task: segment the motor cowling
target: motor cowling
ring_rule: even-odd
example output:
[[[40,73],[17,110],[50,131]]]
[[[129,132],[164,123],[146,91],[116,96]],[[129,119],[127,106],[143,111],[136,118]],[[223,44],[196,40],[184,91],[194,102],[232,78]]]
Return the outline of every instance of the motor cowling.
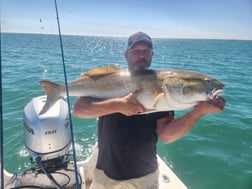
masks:
[[[70,126],[68,116],[68,107],[66,102],[62,99],[58,100],[45,114],[39,115],[39,113],[46,101],[46,96],[34,97],[25,107],[23,119],[24,123],[24,143],[30,154],[33,155],[35,154],[40,156],[42,161],[46,161],[64,156],[69,150],[71,143]]]

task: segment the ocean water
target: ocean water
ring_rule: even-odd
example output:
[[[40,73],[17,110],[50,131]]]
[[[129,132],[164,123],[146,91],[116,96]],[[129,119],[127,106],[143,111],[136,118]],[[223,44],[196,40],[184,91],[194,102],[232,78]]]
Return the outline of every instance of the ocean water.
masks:
[[[158,142],[158,153],[186,185],[190,189],[252,189],[252,112],[251,108],[252,100],[252,41],[226,40],[162,39],[154,39],[154,46],[155,52],[152,65],[152,69],[178,69],[198,71],[212,76],[222,81],[225,85],[225,91],[223,95],[227,102],[225,109],[221,114],[207,115],[200,120],[189,134],[173,143],[166,145]],[[29,156],[23,144],[23,108],[33,97],[40,96],[45,94],[38,82],[44,79],[62,83],[64,80],[59,41],[59,37],[55,35],[9,34],[2,34],[2,61],[3,105],[4,148],[4,167],[8,172],[17,173],[34,166],[29,160]],[[71,36],[63,36],[63,43],[68,82],[76,79],[84,72],[93,68],[111,65],[115,65],[123,68],[127,67],[124,57],[124,50],[126,46],[126,38]],[[73,116],[73,123],[77,160],[84,160],[90,155],[97,136],[96,119],[78,119]],[[187,111],[176,112],[176,117],[183,116]],[[71,104],[75,99],[71,97]]]

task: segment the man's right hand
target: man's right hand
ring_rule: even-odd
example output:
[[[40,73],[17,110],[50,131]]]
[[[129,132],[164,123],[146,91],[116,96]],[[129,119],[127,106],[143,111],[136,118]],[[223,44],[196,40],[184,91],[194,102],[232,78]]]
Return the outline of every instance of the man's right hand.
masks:
[[[136,91],[132,93],[131,93],[124,97],[120,98],[121,104],[122,102],[120,109],[120,113],[121,113],[127,116],[135,115],[136,114],[146,112],[146,108],[137,100],[137,97],[142,93],[142,89]]]

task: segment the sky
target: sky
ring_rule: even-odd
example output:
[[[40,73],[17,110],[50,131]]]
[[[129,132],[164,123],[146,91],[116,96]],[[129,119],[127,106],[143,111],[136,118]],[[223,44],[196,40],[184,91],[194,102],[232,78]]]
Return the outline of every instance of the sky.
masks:
[[[142,31],[148,33],[154,38],[176,38],[237,39],[252,40],[252,0],[57,0],[60,25],[62,34],[75,35],[110,36],[118,36],[125,37],[137,31]],[[58,34],[54,0],[0,0],[1,28],[2,32],[29,33]]]

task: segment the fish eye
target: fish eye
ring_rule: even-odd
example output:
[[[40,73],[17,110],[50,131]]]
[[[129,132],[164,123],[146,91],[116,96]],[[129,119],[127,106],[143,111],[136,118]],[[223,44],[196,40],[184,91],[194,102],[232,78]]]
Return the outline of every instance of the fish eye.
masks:
[[[209,83],[210,81],[210,79],[209,78],[205,78],[204,80]]]

